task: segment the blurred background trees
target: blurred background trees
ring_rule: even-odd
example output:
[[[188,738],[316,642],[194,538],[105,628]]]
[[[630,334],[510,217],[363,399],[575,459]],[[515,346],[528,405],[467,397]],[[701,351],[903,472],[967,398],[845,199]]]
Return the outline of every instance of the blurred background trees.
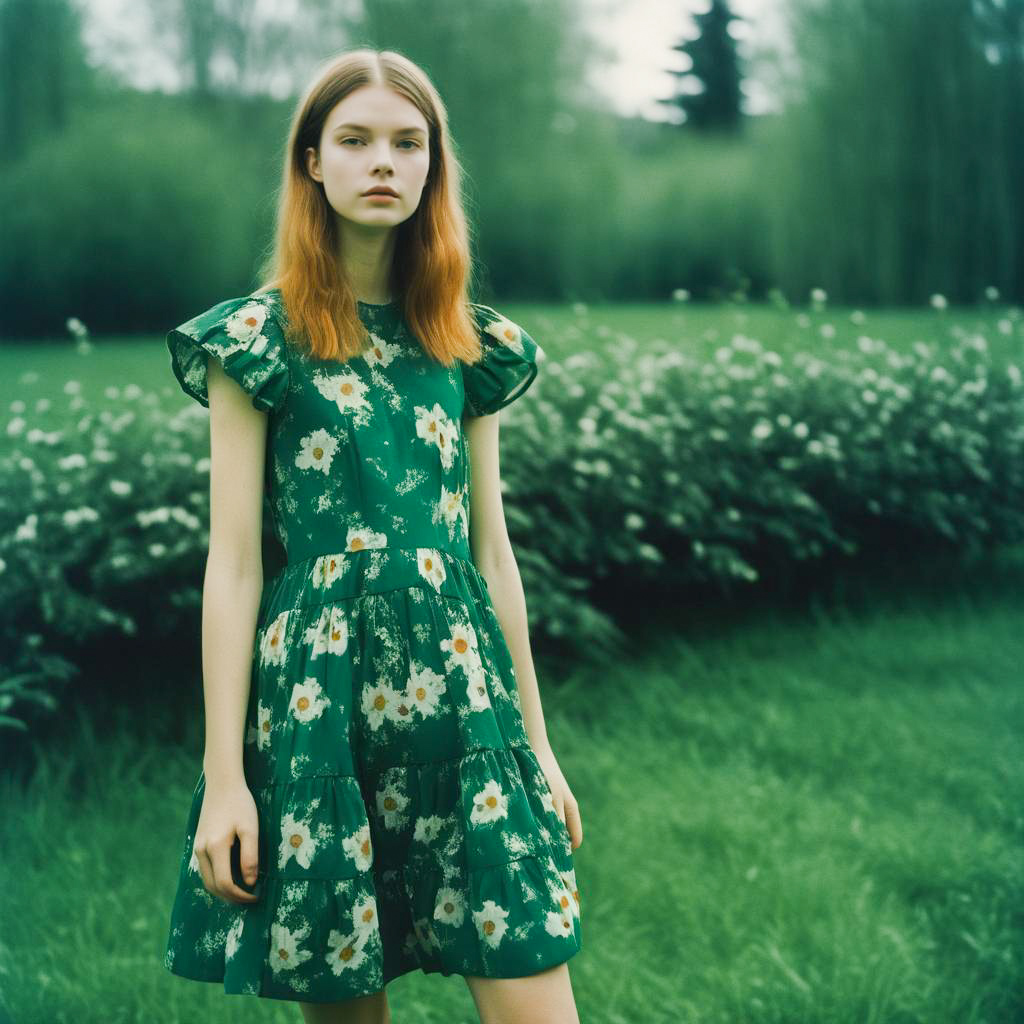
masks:
[[[1,151],[0,184],[5,242],[0,259],[1,330],[6,337],[56,334],[70,314],[103,333],[157,330],[191,307],[248,289],[270,234],[288,120],[296,98],[318,61],[345,47],[367,45],[400,50],[427,68],[447,102],[461,160],[480,262],[482,294],[553,300],[666,299],[679,287],[698,300],[736,294],[759,300],[773,287],[800,303],[817,286],[838,303],[917,304],[939,291],[953,302],[975,302],[990,285],[1008,299],[1023,296],[1024,0],[778,0],[786,25],[785,46],[756,39],[734,48],[732,5],[721,0],[693,8],[691,37],[664,41],[690,60],[668,121],[622,116],[595,88],[610,57],[590,32],[591,0],[510,0],[422,5],[410,0],[316,0],[271,8],[254,0],[148,0],[122,5],[123,34],[86,45],[91,13],[102,0],[0,0]],[[172,64],[179,84],[166,91],[134,87],[123,68],[150,58]],[[750,75],[775,94],[776,111],[751,115],[744,100]]]

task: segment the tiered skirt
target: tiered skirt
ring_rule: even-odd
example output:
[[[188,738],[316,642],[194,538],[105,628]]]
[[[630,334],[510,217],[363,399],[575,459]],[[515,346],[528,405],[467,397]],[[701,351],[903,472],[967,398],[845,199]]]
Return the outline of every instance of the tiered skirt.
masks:
[[[201,772],[193,795],[165,956],[166,968],[186,978],[223,983],[225,992],[313,1002],[334,1002],[379,991],[392,979],[410,971],[517,978],[566,961],[581,948],[580,904],[568,831],[555,810],[548,782],[525,733],[513,664],[483,578],[470,560],[440,548],[386,547],[317,555],[285,566],[265,587],[258,620],[244,746],[244,770],[259,820],[257,902],[230,904],[205,891],[193,846],[206,784]]]

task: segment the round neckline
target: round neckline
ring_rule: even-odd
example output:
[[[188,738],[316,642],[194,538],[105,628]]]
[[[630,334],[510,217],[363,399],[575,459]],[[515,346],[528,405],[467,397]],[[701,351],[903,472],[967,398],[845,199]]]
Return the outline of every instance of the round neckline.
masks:
[[[396,309],[399,305],[399,299],[393,299],[384,303],[371,303],[357,299],[356,301],[359,308],[372,311],[384,311]],[[274,287],[264,292],[259,294],[264,295],[273,295],[280,298],[280,288]]]

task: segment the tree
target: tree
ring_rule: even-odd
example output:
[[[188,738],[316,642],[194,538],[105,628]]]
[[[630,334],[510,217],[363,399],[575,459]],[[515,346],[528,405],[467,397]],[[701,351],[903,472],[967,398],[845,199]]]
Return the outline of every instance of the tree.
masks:
[[[700,132],[736,133],[741,125],[741,69],[735,39],[729,30],[730,22],[744,20],[730,11],[727,0],[711,0],[708,11],[693,16],[698,32],[696,37],[677,44],[672,49],[686,55],[690,61],[690,67],[684,70],[670,69],[670,73],[677,78],[677,90],[674,96],[659,101],[684,112],[686,125]]]

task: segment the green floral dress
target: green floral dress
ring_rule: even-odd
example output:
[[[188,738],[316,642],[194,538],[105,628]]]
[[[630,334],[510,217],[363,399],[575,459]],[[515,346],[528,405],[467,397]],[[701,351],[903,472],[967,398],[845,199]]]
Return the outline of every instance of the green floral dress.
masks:
[[[568,960],[581,948],[580,904],[568,831],[554,808],[550,787],[525,734],[514,669],[485,581],[472,561],[469,543],[470,464],[462,417],[493,413],[521,395],[536,377],[539,348],[524,330],[485,305],[471,306],[485,352],[483,361],[446,368],[428,356],[403,322],[399,304],[358,304],[373,345],[349,362],[313,359],[285,340],[280,292],[275,290],[221,302],[168,333],[172,370],[186,394],[207,406],[207,356],[212,354],[269,417],[266,478],[275,532],[287,554],[287,564],[264,585],[254,643],[243,765],[259,819],[258,902],[242,905],[223,901],[205,890],[192,849],[206,782],[201,772],[192,798],[164,962],[169,971],[187,978],[223,983],[225,993],[328,1003],[374,992],[408,971],[519,977]]]

